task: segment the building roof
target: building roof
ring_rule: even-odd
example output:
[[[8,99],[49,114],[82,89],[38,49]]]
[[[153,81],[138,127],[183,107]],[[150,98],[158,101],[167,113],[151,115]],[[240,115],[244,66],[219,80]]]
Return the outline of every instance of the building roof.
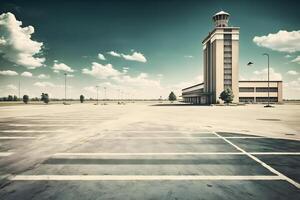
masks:
[[[241,80],[238,82],[267,82],[269,81],[267,80]],[[270,80],[269,82],[282,82],[282,80]]]
[[[197,85],[190,86],[186,88],[181,89],[184,90],[192,88],[198,86],[203,85],[205,83],[201,83],[199,84],[195,84]]]
[[[217,13],[213,16],[222,15],[228,15],[229,17],[230,14],[224,11],[221,11]]]

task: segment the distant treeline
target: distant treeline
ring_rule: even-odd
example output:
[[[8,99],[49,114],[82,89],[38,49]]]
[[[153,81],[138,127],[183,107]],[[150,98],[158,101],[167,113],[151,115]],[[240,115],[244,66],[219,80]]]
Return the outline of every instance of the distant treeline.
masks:
[[[100,101],[134,101],[154,101],[161,100],[159,101],[164,101],[167,99],[98,99]],[[6,97],[0,97],[0,101],[20,101],[23,99],[19,99],[16,95],[9,95]],[[41,98],[35,97],[28,99],[31,101],[41,101]],[[65,99],[54,98],[50,98],[51,101],[65,101]],[[90,99],[85,99],[85,101],[96,101],[98,100],[94,98],[88,98]],[[75,99],[69,98],[71,99],[66,99],[66,101],[78,101],[81,99]]]

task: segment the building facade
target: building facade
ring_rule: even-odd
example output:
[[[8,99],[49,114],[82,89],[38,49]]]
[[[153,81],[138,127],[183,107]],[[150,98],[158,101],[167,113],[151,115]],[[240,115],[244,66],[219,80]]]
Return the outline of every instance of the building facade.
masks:
[[[230,88],[234,95],[233,102],[265,102],[266,99],[265,92],[256,92],[256,89],[264,91],[266,90],[261,88],[266,88],[267,81],[239,81],[239,27],[232,27],[228,26],[229,14],[223,11],[216,13],[213,17],[215,27],[202,42],[203,48],[203,70],[204,82],[184,89],[182,91],[182,97],[184,102],[199,104],[214,104],[221,101],[219,97],[222,91],[226,88]],[[282,81],[273,81],[270,85],[270,95],[272,102],[278,102],[282,101]],[[244,88],[254,88],[254,92],[243,92]],[[276,95],[271,91],[277,91]]]

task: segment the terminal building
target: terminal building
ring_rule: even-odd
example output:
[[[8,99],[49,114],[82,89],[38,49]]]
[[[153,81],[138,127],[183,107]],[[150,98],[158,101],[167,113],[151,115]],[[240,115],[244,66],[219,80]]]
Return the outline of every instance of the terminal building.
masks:
[[[182,97],[184,102],[198,104],[214,104],[218,102],[222,102],[219,98],[222,91],[226,88],[230,88],[234,95],[233,102],[255,103],[266,102],[268,101],[268,81],[239,81],[239,27],[232,27],[228,26],[229,14],[223,11],[217,13],[212,17],[215,24],[215,27],[202,42],[203,48],[203,77],[204,82],[182,89]],[[282,102],[282,81],[270,81],[269,86],[270,102]]]

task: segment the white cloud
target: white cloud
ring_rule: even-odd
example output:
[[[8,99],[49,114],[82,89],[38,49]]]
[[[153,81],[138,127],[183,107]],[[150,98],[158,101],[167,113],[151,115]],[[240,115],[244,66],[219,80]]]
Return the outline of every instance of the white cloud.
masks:
[[[21,75],[21,76],[26,77],[32,77],[33,76],[31,72],[23,72]]]
[[[298,75],[299,73],[297,71],[291,70],[287,72],[287,74],[292,75]]]
[[[99,59],[102,60],[106,60],[106,59],[103,54],[99,53],[98,56]]]
[[[19,65],[27,67],[29,69],[34,69],[43,66],[45,59],[44,57],[37,57],[42,53],[42,49],[43,43],[32,40],[31,36],[34,32],[34,27],[30,26],[25,27],[21,27],[22,23],[21,21],[16,20],[15,15],[9,12],[8,13],[4,13],[0,15],[0,53],[2,53],[4,58],[10,61]]]
[[[291,61],[292,62],[294,62],[300,64],[300,56],[297,56],[296,58]]]
[[[0,71],[0,73],[1,75],[14,76],[18,75],[18,73],[14,71],[10,70],[3,70],[5,71]]]
[[[283,82],[283,95],[285,99],[300,99],[300,78],[296,79],[298,80],[294,80],[289,82]]]
[[[161,78],[163,77],[163,74],[157,74],[158,77]]]
[[[17,90],[17,87],[15,85],[11,84],[7,85],[7,88],[11,90]]]
[[[285,30],[280,30],[279,32],[274,34],[270,33],[266,36],[256,36],[253,38],[253,42],[257,44],[259,46],[268,48],[276,51],[283,52],[288,52],[290,53],[300,51],[300,30],[297,31],[293,31],[289,32]]]
[[[108,52],[106,52],[112,56],[117,57],[121,57],[121,55],[119,53],[112,51]]]
[[[191,55],[186,55],[183,57],[188,58],[193,58],[193,56]]]
[[[288,54],[284,56],[286,57],[284,58],[290,58],[292,56]]]
[[[94,86],[86,86],[88,87],[84,87],[83,90],[90,93],[96,93],[97,91],[96,92],[96,87]]]
[[[37,76],[39,79],[47,79],[51,77],[49,75],[41,74]]]
[[[111,64],[103,65],[99,63],[95,62],[93,62],[92,65],[92,69],[90,70],[86,68],[82,69],[82,73],[85,74],[87,74],[98,78],[105,79],[109,77],[119,76],[122,73],[115,69],[114,69],[112,65]]]
[[[59,71],[70,72],[74,72],[74,70],[70,67],[67,65],[63,63],[58,63],[58,61],[55,61],[55,62],[52,68],[53,69],[55,73],[59,73]]]
[[[128,55],[122,54],[122,57],[126,60],[136,61],[145,63],[146,61],[147,63],[147,60],[142,53],[137,52],[133,52],[132,55]]]
[[[254,71],[253,73],[255,76],[250,79],[252,80],[267,80],[268,78],[267,73],[268,75],[268,70],[266,67],[265,69]],[[280,73],[276,72],[275,71],[273,68],[270,68],[270,80],[276,80],[274,81],[282,80],[282,75]]]
[[[55,87],[55,84],[54,84],[50,82],[38,82],[34,83],[34,86],[41,87]]]

